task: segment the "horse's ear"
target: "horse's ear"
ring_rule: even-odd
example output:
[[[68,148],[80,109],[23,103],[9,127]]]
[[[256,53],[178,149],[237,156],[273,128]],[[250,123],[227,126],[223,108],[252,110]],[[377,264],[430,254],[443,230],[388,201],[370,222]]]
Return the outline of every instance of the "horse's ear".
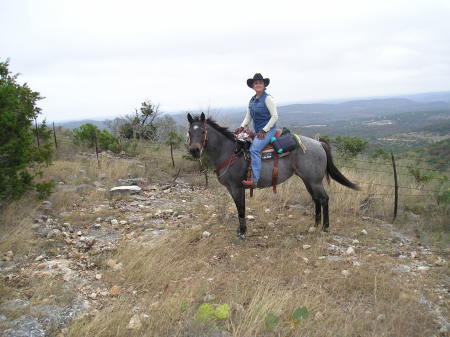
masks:
[[[192,124],[194,120],[193,119],[192,115],[189,113],[187,114],[187,118],[190,124]]]
[[[202,112],[200,116],[201,121],[204,122],[206,117],[205,118],[205,114]]]

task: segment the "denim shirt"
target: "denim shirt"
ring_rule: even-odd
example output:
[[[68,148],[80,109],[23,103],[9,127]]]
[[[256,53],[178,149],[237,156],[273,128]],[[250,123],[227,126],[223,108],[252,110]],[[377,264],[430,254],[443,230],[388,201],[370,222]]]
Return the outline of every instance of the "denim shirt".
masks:
[[[271,117],[270,113],[265,104],[265,100],[268,94],[264,91],[262,95],[258,98],[256,98],[256,95],[251,98],[249,104],[249,109],[254,125],[254,131],[257,132],[261,131],[266,125],[269,121]]]

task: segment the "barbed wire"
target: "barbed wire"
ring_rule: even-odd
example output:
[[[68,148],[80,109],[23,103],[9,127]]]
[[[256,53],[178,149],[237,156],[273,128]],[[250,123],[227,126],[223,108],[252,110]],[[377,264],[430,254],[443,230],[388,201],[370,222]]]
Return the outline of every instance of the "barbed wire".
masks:
[[[367,163],[373,165],[381,165],[385,166],[392,167],[392,163],[376,163],[369,160],[364,160],[356,159],[346,160],[345,158],[338,156],[334,156],[339,159],[337,160],[353,161]],[[399,164],[396,163],[396,167],[399,167],[411,169],[418,169],[435,172],[441,174],[443,173],[439,170],[427,168],[411,166]]]
[[[433,192],[438,193],[443,192],[438,190],[433,190],[427,189],[417,188],[405,186],[398,186],[398,188],[414,190],[429,192]],[[397,186],[393,185],[384,184],[369,182],[371,183],[359,182],[355,182],[358,184],[373,185],[389,187],[394,188]]]
[[[343,165],[339,165],[339,167],[344,168],[362,171],[367,171],[380,173],[393,175],[393,172],[389,170],[377,170],[369,168],[363,168],[355,166]],[[401,189],[415,190],[423,192],[441,193],[442,191],[438,190],[419,188],[412,187],[408,186],[403,186],[399,185],[398,188]],[[389,163],[377,163],[369,160],[355,159],[350,160],[374,165],[380,165],[387,166],[391,167],[393,165]],[[357,182],[355,183],[365,185],[372,186],[370,185],[382,186],[392,188],[397,187],[394,185],[377,183],[373,182]],[[416,197],[427,196],[431,196],[431,194],[399,194],[399,196],[409,196]],[[73,141],[72,141],[66,137],[60,137],[57,141],[68,144],[69,143],[73,144]],[[153,146],[141,143],[139,146],[144,148],[153,149]],[[397,163],[396,167],[413,168],[417,168],[417,167],[398,164]],[[414,174],[398,173],[396,174],[400,176],[404,176],[413,177]],[[427,179],[437,180],[442,181],[442,178],[434,177],[427,177]],[[392,194],[374,193],[370,194],[383,195],[388,195],[392,196]],[[420,169],[438,172],[438,171],[426,168],[418,168]],[[208,177],[216,176],[215,174],[207,172]],[[342,157],[338,155],[334,157],[336,157],[340,160],[346,160]],[[198,172],[202,175],[205,174],[202,172]],[[342,193],[340,192],[333,192],[336,193]],[[401,159],[405,159],[404,157]]]
[[[393,175],[393,171],[373,170],[374,169],[355,167],[357,166],[349,166],[339,165],[339,168],[346,168],[363,171],[368,171],[382,173],[387,174],[385,173]],[[409,174],[403,173],[398,173],[397,171],[397,175],[400,176],[414,177],[415,176],[410,173]],[[427,179],[434,180],[442,181],[443,179],[444,178],[436,177],[427,177]]]

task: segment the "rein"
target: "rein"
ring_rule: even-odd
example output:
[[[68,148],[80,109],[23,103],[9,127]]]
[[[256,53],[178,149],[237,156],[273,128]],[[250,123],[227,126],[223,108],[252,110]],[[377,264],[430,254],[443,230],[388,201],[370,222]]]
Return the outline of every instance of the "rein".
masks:
[[[222,175],[218,176],[219,178],[224,175],[235,160],[237,160],[240,154],[243,150],[241,150],[237,153],[234,153],[229,157],[219,164],[218,164],[214,170],[215,174],[219,174],[220,170],[222,170],[225,166],[227,169]]]

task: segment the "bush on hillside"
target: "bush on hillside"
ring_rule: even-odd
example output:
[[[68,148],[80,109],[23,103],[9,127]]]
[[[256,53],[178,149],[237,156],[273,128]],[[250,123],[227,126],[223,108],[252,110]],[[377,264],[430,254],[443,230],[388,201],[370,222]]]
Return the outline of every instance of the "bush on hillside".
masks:
[[[51,162],[52,152],[51,143],[39,146],[34,145],[33,126],[33,122],[41,112],[40,108],[37,106],[37,102],[43,98],[40,93],[29,88],[27,84],[20,84],[17,82],[18,74],[11,74],[8,61],[4,62],[0,62],[0,200],[7,200],[20,197],[23,193],[32,188],[36,187],[33,181],[36,176],[41,174],[40,169],[43,165],[47,165]]]
[[[110,150],[114,152],[118,152],[121,150],[119,144],[118,139],[105,130],[99,130],[98,127],[90,123],[86,123],[77,128],[73,130],[73,140],[76,145],[83,145],[89,148],[95,149],[96,145],[99,151],[104,150]]]
[[[368,142],[363,139],[358,137],[344,136],[338,136],[332,140],[332,144],[334,144],[338,152],[343,158],[348,159],[353,159],[359,154],[368,146]]]

